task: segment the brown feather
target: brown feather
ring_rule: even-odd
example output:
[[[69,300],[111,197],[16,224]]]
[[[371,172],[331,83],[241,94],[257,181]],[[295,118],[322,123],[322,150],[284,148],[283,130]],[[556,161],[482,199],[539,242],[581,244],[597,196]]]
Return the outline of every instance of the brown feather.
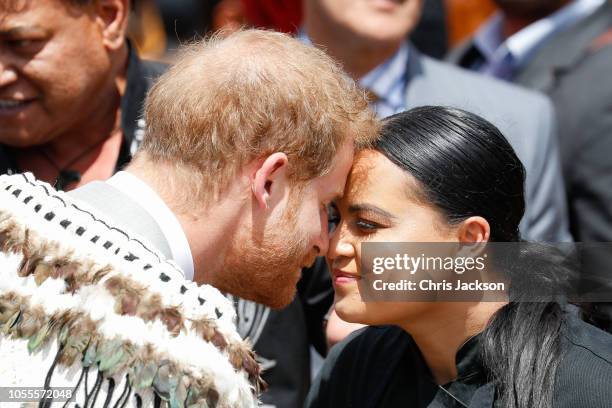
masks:
[[[151,321],[155,319],[160,314],[162,307],[161,296],[158,294],[154,294],[149,296],[148,296],[139,303],[136,315],[137,314],[140,317],[145,321]]]
[[[160,314],[160,318],[172,335],[176,337],[184,327],[182,315],[177,307],[171,307],[162,309]]]

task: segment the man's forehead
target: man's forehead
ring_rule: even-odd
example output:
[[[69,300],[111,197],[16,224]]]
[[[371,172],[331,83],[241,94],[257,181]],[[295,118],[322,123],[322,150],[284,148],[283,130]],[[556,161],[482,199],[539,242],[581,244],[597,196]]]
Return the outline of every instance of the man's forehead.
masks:
[[[332,168],[328,174],[320,178],[319,182],[322,186],[324,192],[325,198],[331,199],[335,200],[343,196],[345,186],[349,172],[353,162],[354,150],[352,142],[346,142],[339,150],[334,159],[334,162]]]
[[[321,199],[328,200],[335,200],[343,196],[346,179],[338,176],[333,177],[332,178],[333,174],[329,173],[321,177],[318,177],[312,181],[318,195]]]

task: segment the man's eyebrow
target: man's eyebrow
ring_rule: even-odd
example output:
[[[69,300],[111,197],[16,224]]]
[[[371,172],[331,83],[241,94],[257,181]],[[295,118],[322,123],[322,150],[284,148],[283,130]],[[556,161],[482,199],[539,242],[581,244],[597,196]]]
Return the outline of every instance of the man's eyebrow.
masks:
[[[398,218],[393,215],[385,210],[382,209],[373,205],[367,204],[351,204],[348,209],[350,213],[363,212],[369,212],[374,213],[391,220],[395,220]]]
[[[42,33],[45,34],[47,33],[47,30],[39,26],[17,26],[6,29],[0,30],[0,37],[9,37],[35,33],[38,34]]]

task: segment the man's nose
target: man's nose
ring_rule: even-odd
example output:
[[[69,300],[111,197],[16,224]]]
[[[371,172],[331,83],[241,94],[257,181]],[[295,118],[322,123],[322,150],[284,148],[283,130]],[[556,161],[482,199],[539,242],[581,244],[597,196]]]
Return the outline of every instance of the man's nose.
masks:
[[[17,80],[17,71],[13,68],[4,60],[0,53],[0,88],[7,86],[13,83]]]
[[[317,240],[315,247],[318,251],[318,256],[326,256],[329,248],[329,241],[330,235],[329,237],[328,220],[327,213],[321,218],[321,231]]]

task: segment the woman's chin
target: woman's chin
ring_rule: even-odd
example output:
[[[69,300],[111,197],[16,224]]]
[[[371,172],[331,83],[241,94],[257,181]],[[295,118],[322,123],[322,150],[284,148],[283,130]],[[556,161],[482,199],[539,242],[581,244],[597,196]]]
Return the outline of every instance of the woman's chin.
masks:
[[[358,323],[365,324],[366,316],[363,303],[356,304],[348,299],[341,300],[336,301],[334,308],[336,313],[343,321],[351,323]]]

